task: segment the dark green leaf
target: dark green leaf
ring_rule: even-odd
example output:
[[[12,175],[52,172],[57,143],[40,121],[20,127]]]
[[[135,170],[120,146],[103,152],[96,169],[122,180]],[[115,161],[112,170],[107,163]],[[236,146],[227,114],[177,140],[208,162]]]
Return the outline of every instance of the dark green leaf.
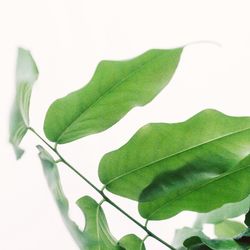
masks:
[[[247,198],[239,202],[226,204],[219,208],[212,211],[208,213],[199,214],[195,223],[195,227],[198,228],[202,228],[203,224],[217,224],[225,220],[225,219],[234,218],[246,213],[247,213],[248,210],[250,206],[250,196],[247,197]]]
[[[143,217],[153,219],[162,219],[171,217],[184,210],[190,210],[200,212],[206,212],[219,207],[226,203],[239,201],[247,196],[249,187],[245,181],[249,173],[247,164],[229,172],[237,163],[250,153],[250,117],[231,117],[214,110],[205,110],[185,122],[173,124],[150,124],[145,126],[137,132],[127,144],[115,151],[107,154],[102,158],[99,168],[99,177],[108,190],[116,194],[144,202],[140,206],[140,212]]]
[[[78,205],[84,214],[85,216],[85,226],[83,236],[86,240],[83,250],[119,250],[123,249],[117,245],[117,241],[114,239],[109,230],[105,215],[101,207],[92,198],[88,196],[84,196],[77,201]]]
[[[238,235],[244,231],[246,230],[246,228],[242,223],[235,221],[226,220],[218,224],[216,224],[214,229],[215,231],[215,235],[219,238],[232,238]]]
[[[246,213],[244,222],[249,228],[250,226],[250,210],[249,209],[247,213]],[[249,205],[249,207],[250,207],[250,206]]]
[[[182,52],[182,48],[170,50],[151,50],[133,59],[124,61],[104,61],[100,62],[92,79],[86,86],[66,96],[55,101],[50,107],[46,115],[44,126],[45,133],[48,139],[54,142],[62,144],[67,143],[85,136],[105,130],[117,122],[130,110],[136,106],[143,106],[149,102],[167,85],[174,73],[179,62],[180,56]]]
[[[185,240],[194,236],[198,236],[203,238],[207,238],[206,237],[203,232],[198,229],[194,228],[185,227],[181,229],[177,229],[175,232],[175,234],[172,245],[176,248],[179,249],[183,247],[183,244]]]
[[[133,234],[131,234],[124,236],[119,242],[119,246],[127,250],[144,250],[146,249],[144,243],[140,238]]]
[[[80,198],[77,203],[80,208],[85,216],[85,227],[83,232],[79,229],[77,225],[70,219],[68,214],[69,208],[68,201],[63,192],[61,184],[58,170],[54,160],[51,155],[40,146],[38,146],[39,152],[40,150],[39,156],[41,160],[43,167],[44,173],[50,189],[58,207],[64,222],[69,231],[77,244],[81,250],[117,250],[121,249],[117,244],[116,240],[110,234],[104,213],[101,207],[91,198],[87,196]]]
[[[16,154],[16,158],[19,159],[22,155],[24,151],[19,147],[19,143],[20,144],[27,131],[29,124],[29,109],[30,99],[33,83],[37,80],[38,76],[38,71],[35,63],[29,51],[25,50],[26,49],[19,48],[18,53],[16,69],[16,95],[14,103],[12,109],[10,121],[10,139],[9,137],[10,142],[13,146]]]
[[[208,249],[217,250],[242,250],[246,249],[245,247],[239,244],[234,240],[233,239],[221,240],[217,240],[199,237],[194,236],[184,242],[184,246],[189,250],[210,250]]]

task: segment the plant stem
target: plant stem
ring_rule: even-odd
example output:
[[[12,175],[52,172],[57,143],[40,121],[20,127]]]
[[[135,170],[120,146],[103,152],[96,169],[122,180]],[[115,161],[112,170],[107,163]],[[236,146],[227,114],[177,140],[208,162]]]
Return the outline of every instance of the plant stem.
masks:
[[[103,191],[103,190],[98,189],[95,185],[84,176],[69,163],[68,163],[58,151],[56,147],[54,148],[37,133],[33,128],[29,127],[30,132],[31,131],[41,140],[59,157],[60,161],[64,163],[66,165],[74,172],[80,177],[88,184],[97,192],[101,195],[104,200],[119,211],[128,218],[141,228],[147,233],[147,235],[155,239],[163,244],[172,250],[176,250],[175,248],[160,238],[152,232],[145,226],[139,222],[125,211],[116,204],[106,196],[106,195]]]

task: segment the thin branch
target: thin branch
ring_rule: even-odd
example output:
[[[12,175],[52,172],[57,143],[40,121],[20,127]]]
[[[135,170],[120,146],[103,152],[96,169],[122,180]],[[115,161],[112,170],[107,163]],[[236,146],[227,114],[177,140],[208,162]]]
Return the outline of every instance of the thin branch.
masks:
[[[53,147],[38,134],[33,128],[29,127],[30,132],[31,131],[41,140],[58,156],[60,161],[62,162],[67,166],[81,178],[88,184],[97,192],[102,196],[103,200],[104,201],[105,201],[121,212],[124,215],[132,221],[141,228],[147,233],[147,237],[151,237],[162,243],[162,244],[166,246],[170,249],[172,250],[176,250],[175,248],[154,234],[154,233],[147,229],[147,220],[145,225],[144,225],[139,222],[125,211],[116,204],[105,195],[103,191],[105,189],[101,189],[101,190],[98,188],[90,181],[77,170],[69,163],[64,159],[62,155],[58,152],[57,147]]]

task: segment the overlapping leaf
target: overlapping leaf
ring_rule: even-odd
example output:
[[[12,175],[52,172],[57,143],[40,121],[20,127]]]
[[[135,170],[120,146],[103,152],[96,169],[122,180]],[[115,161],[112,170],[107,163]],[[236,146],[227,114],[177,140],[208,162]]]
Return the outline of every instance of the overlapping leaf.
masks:
[[[214,110],[205,110],[185,122],[173,124],[150,124],[145,126],[136,133],[128,143],[116,151],[106,154],[100,162],[99,173],[100,179],[109,191],[122,196],[141,201],[139,209],[142,216],[149,219],[163,219],[168,218],[184,210],[191,210],[201,212],[206,212],[219,207],[226,203],[239,201],[248,195],[250,187],[246,181],[249,176],[249,170],[248,161],[244,161],[244,165],[235,166],[238,162],[248,155],[250,151],[250,117],[231,117]]]
[[[33,84],[37,80],[38,76],[38,71],[35,63],[29,51],[25,50],[26,49],[19,48],[18,53],[16,69],[16,95],[14,103],[12,109],[10,121],[10,141],[14,148],[16,154],[16,158],[19,159],[22,155],[24,151],[18,146],[21,142],[27,131],[29,124],[29,110],[30,98]]]
[[[61,185],[60,178],[57,167],[52,157],[40,146],[38,146],[39,152],[40,150],[39,157],[40,157],[47,182],[59,209],[65,224],[78,246],[82,250],[121,250],[122,248],[118,246],[117,242],[110,233],[104,213],[101,207],[91,198],[87,196],[80,198],[77,203],[80,208],[85,216],[85,227],[83,232],[79,229],[77,225],[71,220],[68,214],[69,208],[68,201],[63,192]]]
[[[44,126],[45,133],[48,139],[52,141],[60,144],[69,142],[94,133],[100,132],[110,127],[118,121],[131,109],[136,106],[143,106],[152,100],[168,83],[175,71],[179,61],[182,50],[182,48],[168,50],[161,50],[157,49],[151,50],[133,59],[125,61],[104,61],[100,62],[92,79],[86,86],[66,96],[55,101],[50,107],[46,115]]]
[[[222,222],[215,225],[215,235],[219,238],[231,238],[235,237],[240,234],[246,230],[246,227],[241,223],[236,221],[226,220]]]
[[[196,228],[202,228],[204,223],[205,224],[217,224],[224,221],[225,219],[234,218],[239,216],[243,214],[246,214],[249,209],[250,205],[250,196],[247,197],[247,198],[239,202],[226,204],[219,208],[207,213],[203,213],[199,214],[196,220],[195,225]]]

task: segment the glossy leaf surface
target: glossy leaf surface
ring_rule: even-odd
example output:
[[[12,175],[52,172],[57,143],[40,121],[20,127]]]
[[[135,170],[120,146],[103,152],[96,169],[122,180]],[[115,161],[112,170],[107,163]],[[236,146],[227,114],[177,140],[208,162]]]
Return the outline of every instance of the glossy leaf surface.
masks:
[[[103,61],[99,63],[93,77],[87,85],[80,89],[66,96],[55,101],[50,107],[46,115],[44,126],[44,131],[48,139],[57,143],[67,143],[85,136],[102,131],[110,127],[117,122],[130,110],[136,106],[143,106],[149,102],[167,85],[174,73],[178,64],[181,54],[182,48],[168,50],[161,50],[157,49],[151,50],[133,59],[124,61]]]
[[[39,152],[40,150],[39,156],[42,163],[45,176],[51,192],[55,200],[65,224],[70,233],[81,250],[104,250],[121,249],[117,244],[117,243],[111,235],[108,228],[105,216],[102,209],[100,207],[92,198],[86,196],[78,200],[77,204],[80,208],[84,214],[85,218],[85,227],[82,232],[77,225],[70,219],[69,214],[69,206],[68,201],[64,194],[61,184],[58,170],[54,160],[51,155],[40,146],[38,146]]]
[[[10,121],[10,137],[9,139],[14,148],[16,154],[16,158],[19,159],[22,155],[24,151],[19,146],[23,138],[27,131],[27,127],[29,126],[29,112],[30,98],[33,84],[37,80],[38,76],[38,71],[35,63],[29,51],[25,50],[26,49],[19,48],[18,52],[16,70],[16,94],[14,102],[12,109]]]
[[[215,225],[214,232],[215,230],[215,235],[219,238],[232,238],[238,235],[246,230],[246,228],[242,223],[235,221],[226,220],[220,223]]]
[[[250,206],[250,196],[247,197],[247,198],[239,202],[226,204],[219,208],[207,213],[203,213],[199,214],[195,223],[195,227],[199,228],[203,228],[203,224],[217,224],[224,221],[225,219],[234,218],[246,213],[247,213],[248,210]]]
[[[238,201],[245,197],[248,186],[243,180],[244,194],[228,181],[238,181],[249,166],[243,166],[241,171],[235,170],[235,174],[226,173],[250,152],[250,117],[231,117],[214,110],[205,110],[184,122],[173,124],[149,124],[140,129],[129,142],[119,149],[105,155],[100,162],[99,171],[99,178],[109,191],[122,196],[141,201],[140,212],[143,217],[151,219],[161,219],[168,218],[184,210],[191,210],[199,212],[206,212],[219,207],[226,203]],[[222,183],[230,186],[227,190],[221,187]],[[216,198],[212,202],[208,202],[212,197]],[[220,187],[224,192],[219,194]],[[204,195],[208,193],[209,197]]]
[[[133,234],[131,234],[124,236],[119,242],[119,246],[127,250],[144,250],[146,249],[144,243],[140,238]]]

